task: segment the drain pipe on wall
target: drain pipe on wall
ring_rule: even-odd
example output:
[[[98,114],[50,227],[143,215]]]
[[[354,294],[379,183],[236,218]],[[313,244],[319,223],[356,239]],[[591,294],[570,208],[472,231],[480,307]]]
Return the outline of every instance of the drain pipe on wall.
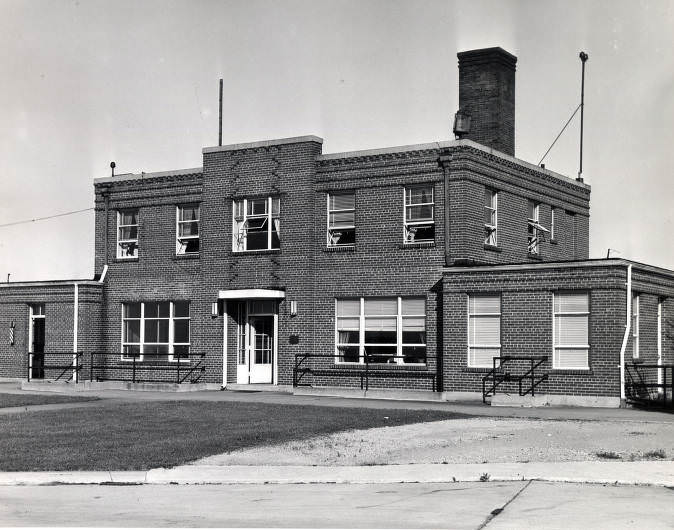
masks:
[[[631,316],[632,288],[632,264],[628,264],[627,269],[626,298],[626,322],[624,335],[620,352],[620,393],[621,407],[625,404],[626,395],[625,388],[625,353],[629,336],[631,329]]]
[[[78,374],[77,367],[78,359],[77,361],[78,349],[78,328],[79,306],[79,287],[78,283],[74,283],[74,293],[73,326],[73,382],[78,384]]]

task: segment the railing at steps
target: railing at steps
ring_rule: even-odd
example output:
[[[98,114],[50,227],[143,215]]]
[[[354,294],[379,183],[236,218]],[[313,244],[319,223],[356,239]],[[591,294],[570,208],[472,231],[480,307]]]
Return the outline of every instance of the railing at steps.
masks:
[[[57,375],[53,377],[49,377],[49,381],[63,381],[77,380],[79,374],[82,369],[83,356],[83,352],[49,352],[41,353],[28,353],[27,358],[27,381],[45,379],[45,376],[59,371]]]
[[[504,383],[517,382],[519,395],[524,396],[530,394],[535,397],[536,388],[544,381],[548,380],[548,372],[541,373],[541,367],[547,360],[548,356],[501,356],[493,358],[493,367],[482,379],[482,389],[483,403],[486,403],[487,397],[496,395],[498,387]],[[507,370],[513,363],[528,364],[528,369],[523,373],[513,373]]]
[[[112,353],[90,352],[90,381],[117,381],[137,383],[199,383],[205,372],[205,353],[176,353],[169,355],[165,353],[160,354],[154,353]]]
[[[436,356],[426,355],[422,357],[374,354],[366,354],[360,357],[361,363],[337,363],[338,356],[331,354],[296,354],[294,359],[293,374],[293,387],[306,386],[310,383],[303,382],[305,376],[310,377],[315,376],[327,378],[352,377],[360,379],[360,389],[368,391],[371,379],[379,377],[421,379],[430,379],[432,391],[435,392],[437,388],[437,370],[434,362],[429,366],[428,361],[435,361]],[[313,359],[325,359],[329,361],[317,365],[311,361]],[[398,359],[404,361],[399,364]]]
[[[660,407],[674,410],[674,364],[631,363],[625,365],[626,380],[625,385],[625,392],[627,401],[634,404],[649,407]]]

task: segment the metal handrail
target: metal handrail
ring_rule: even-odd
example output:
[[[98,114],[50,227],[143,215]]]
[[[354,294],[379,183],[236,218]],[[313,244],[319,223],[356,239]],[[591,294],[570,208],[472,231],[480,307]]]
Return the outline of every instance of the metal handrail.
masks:
[[[674,364],[642,363],[633,363],[630,365],[626,363],[626,374],[629,380],[626,386],[626,397],[628,401],[648,406],[661,406],[674,408]],[[662,370],[662,382],[649,383],[644,380],[644,370],[651,370],[649,369]],[[645,391],[645,396],[638,393],[639,390]],[[656,395],[650,390],[657,389]],[[635,381],[635,374],[639,378]]]
[[[516,381],[518,384],[518,392],[521,397],[530,393],[534,397],[536,387],[544,381],[548,379],[549,375],[545,373],[536,380],[536,369],[548,360],[548,356],[515,356],[507,355],[503,356],[493,357],[493,367],[482,379],[482,387],[483,403],[486,403],[486,397],[496,395],[497,388],[504,382]],[[497,372],[503,372],[503,367],[512,361],[529,361],[529,369],[524,374],[514,375],[508,372],[504,373],[502,377],[497,377]],[[522,382],[529,377],[532,382],[527,389],[523,391]],[[491,379],[492,383],[489,389],[486,388],[487,382]]]
[[[424,355],[424,363],[407,363],[373,362],[371,359],[385,357],[389,359],[406,359],[412,357],[408,355],[394,355],[366,354],[359,356],[359,363],[333,364],[331,370],[343,369],[361,378],[361,389],[368,391],[370,376],[374,374],[391,373],[412,377],[425,377],[431,375],[433,379],[432,386],[435,392],[437,375],[437,366],[433,370],[425,369],[429,367],[428,360],[437,359],[436,355]],[[310,373],[317,369],[304,364],[308,359],[315,358],[337,359],[341,356],[334,354],[319,354],[307,353],[305,354],[295,354],[293,370],[293,387],[297,387],[306,373]],[[370,371],[371,364],[380,367]]]
[[[28,352],[27,363],[27,382],[31,381],[31,374],[33,367],[34,355],[41,355],[45,360],[50,356],[70,356],[71,360],[69,364],[43,364],[43,370],[62,370],[61,373],[53,380],[58,381],[70,370],[70,377],[65,381],[70,381],[73,377],[81,371],[83,367],[81,363],[83,356],[83,352]]]
[[[185,382],[194,372],[199,372],[197,379],[190,382],[198,382],[205,372],[204,360],[206,353],[173,354],[161,353],[129,353],[117,352],[113,353],[103,352],[90,352],[90,381],[129,381],[129,378],[108,377],[101,374],[100,370],[131,371],[130,382],[170,382],[165,379],[138,378],[138,372],[175,371],[175,382],[179,384]],[[113,358],[114,363],[96,364],[95,357]],[[145,358],[151,358],[152,363],[147,363]],[[192,359],[197,359],[196,363],[191,363]],[[173,359],[169,360],[168,355],[172,355]],[[189,365],[184,361],[189,361]]]

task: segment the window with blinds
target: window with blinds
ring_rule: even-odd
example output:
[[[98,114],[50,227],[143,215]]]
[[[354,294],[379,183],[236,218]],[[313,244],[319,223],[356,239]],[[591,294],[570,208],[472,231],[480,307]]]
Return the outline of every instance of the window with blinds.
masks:
[[[392,298],[372,298],[340,299],[336,300],[336,348],[337,362],[348,363],[364,363],[366,354],[370,363],[422,364],[426,362],[425,309],[425,298],[390,297]]]
[[[555,293],[553,299],[553,336],[554,340],[553,369],[588,369],[589,339],[589,292],[569,292],[567,293]]]
[[[500,295],[488,294],[490,295],[469,295],[468,302],[468,367],[493,367],[493,357],[500,357],[501,346],[500,341],[501,313],[501,302]]]

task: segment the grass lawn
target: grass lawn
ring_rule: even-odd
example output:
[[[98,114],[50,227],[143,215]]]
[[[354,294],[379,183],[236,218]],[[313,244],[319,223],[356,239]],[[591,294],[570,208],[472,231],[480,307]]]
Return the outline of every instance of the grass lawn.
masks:
[[[48,404],[82,402],[95,400],[99,398],[93,397],[65,396],[50,394],[23,394],[0,393],[0,408]]]
[[[170,467],[211,455],[257,445],[303,439],[316,435],[361,428],[388,426],[469,417],[465,415],[446,412],[392,409],[367,409],[233,402],[183,401],[160,402],[156,401],[131,404],[103,404],[99,407],[25,413],[0,416],[0,471],[87,470],[145,470],[156,467]]]

